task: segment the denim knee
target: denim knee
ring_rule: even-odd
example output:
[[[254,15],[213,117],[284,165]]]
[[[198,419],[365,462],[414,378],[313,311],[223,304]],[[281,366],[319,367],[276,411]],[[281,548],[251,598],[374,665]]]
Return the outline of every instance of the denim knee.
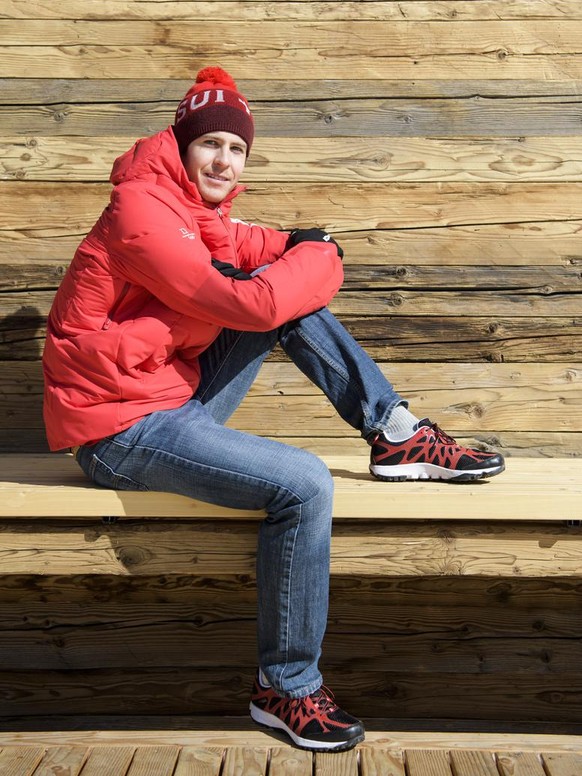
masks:
[[[332,501],[334,492],[334,482],[330,471],[325,463],[318,456],[309,453],[309,463],[307,467],[306,479],[317,489],[320,497],[328,501]]]
[[[312,515],[327,516],[331,517],[331,513],[333,501],[334,483],[330,471],[322,460],[315,455],[306,451],[295,448],[289,448],[288,455],[279,473],[279,485],[276,493],[267,506],[271,519],[280,519],[293,514],[306,520]]]

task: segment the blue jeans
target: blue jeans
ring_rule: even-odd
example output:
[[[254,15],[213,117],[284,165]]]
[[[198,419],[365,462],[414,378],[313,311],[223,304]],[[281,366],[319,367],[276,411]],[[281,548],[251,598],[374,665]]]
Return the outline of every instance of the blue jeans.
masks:
[[[288,697],[301,697],[318,689],[323,681],[318,666],[328,613],[329,563],[333,490],[333,480],[327,467],[317,456],[297,448],[223,426],[245,396],[264,360],[278,342],[294,363],[326,394],[342,418],[365,437],[384,428],[394,406],[406,403],[394,390],[373,361],[326,308],[267,333],[224,331],[201,357],[201,383],[195,396],[179,409],[154,412],[121,433],[79,449],[78,460],[85,473],[102,487],[130,490],[154,490],[172,492],[226,507],[266,510],[267,516],[260,524],[257,553],[257,628],[259,665],[275,690]]]

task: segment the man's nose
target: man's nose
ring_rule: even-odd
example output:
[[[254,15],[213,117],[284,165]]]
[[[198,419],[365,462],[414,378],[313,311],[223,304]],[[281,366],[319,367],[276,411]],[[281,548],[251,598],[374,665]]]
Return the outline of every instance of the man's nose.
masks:
[[[229,163],[228,157],[228,153],[225,149],[221,149],[221,151],[215,156],[214,161],[215,164],[221,167],[226,167]]]

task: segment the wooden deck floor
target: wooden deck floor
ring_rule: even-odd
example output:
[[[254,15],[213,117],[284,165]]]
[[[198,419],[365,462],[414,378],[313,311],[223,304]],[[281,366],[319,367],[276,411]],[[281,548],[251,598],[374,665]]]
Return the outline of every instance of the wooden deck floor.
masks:
[[[313,754],[290,747],[277,735],[259,731],[237,736],[233,730],[207,730],[202,733],[179,731],[85,731],[37,733],[31,732],[0,734],[0,776],[582,776],[582,740],[581,736],[426,733],[391,734],[372,731],[365,743],[350,752]]]

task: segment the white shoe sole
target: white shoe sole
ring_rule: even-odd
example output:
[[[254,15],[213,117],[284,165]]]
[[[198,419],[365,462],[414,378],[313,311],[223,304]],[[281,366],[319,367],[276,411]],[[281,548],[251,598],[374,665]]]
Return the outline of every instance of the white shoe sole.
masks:
[[[504,465],[493,467],[469,470],[453,470],[433,464],[421,463],[413,463],[392,466],[370,465],[370,472],[377,478],[388,481],[423,480],[470,481],[493,476],[500,473],[505,469]]]
[[[279,718],[257,707],[251,702],[249,705],[250,715],[255,722],[266,727],[282,730],[291,738],[296,745],[302,748],[307,749],[323,751],[334,751],[347,749],[352,747],[364,740],[364,734],[348,741],[330,742],[316,741],[302,738],[295,733]]]

